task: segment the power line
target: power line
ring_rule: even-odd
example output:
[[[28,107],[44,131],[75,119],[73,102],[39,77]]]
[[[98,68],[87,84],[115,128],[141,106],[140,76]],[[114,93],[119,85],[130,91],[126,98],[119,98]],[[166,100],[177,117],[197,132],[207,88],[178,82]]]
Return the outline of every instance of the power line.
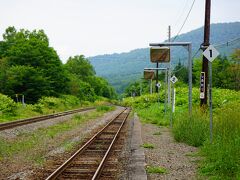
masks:
[[[224,45],[229,46],[238,42],[239,40],[240,42],[240,37],[233,39],[223,43],[213,45],[215,46],[213,47],[217,47],[226,46]]]
[[[187,20],[192,10],[193,6],[194,5],[196,0],[193,0],[193,2],[189,11],[180,29],[175,37],[174,36],[173,43],[179,35]]]
[[[181,12],[179,17],[177,19],[174,24],[175,24],[174,27],[178,24],[179,24],[179,22],[185,11],[187,7],[188,1],[190,0],[186,0],[185,3],[185,4]]]

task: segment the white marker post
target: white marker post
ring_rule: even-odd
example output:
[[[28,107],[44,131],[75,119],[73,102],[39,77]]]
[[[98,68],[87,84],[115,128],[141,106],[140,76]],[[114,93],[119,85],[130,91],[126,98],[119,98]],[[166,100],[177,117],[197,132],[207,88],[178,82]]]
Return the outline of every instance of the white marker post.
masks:
[[[209,67],[209,97],[210,119],[210,141],[212,144],[213,136],[213,123],[212,106],[212,63],[215,58],[219,55],[219,52],[215,49],[213,45],[210,45],[203,53],[203,54],[209,61],[209,65],[208,63]]]
[[[170,117],[170,126],[172,129],[173,123],[173,113],[175,110],[175,91],[174,84],[179,80],[174,76],[173,75],[170,79],[170,81],[171,81],[173,86],[172,89],[172,107]]]
[[[158,89],[158,99],[159,109],[160,107],[160,91],[159,93],[161,85],[159,81],[156,85]]]

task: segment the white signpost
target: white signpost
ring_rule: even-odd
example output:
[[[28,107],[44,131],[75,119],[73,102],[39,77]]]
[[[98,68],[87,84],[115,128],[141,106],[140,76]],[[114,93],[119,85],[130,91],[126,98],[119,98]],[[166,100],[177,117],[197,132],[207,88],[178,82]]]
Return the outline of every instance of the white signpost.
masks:
[[[213,129],[212,112],[212,63],[215,58],[219,55],[219,52],[215,49],[213,45],[210,45],[203,53],[203,54],[209,61],[209,100],[210,116],[210,142],[212,142],[213,136]]]
[[[170,81],[171,81],[173,85],[172,90],[172,107],[170,121],[170,127],[172,127],[172,126],[173,122],[172,124],[173,115],[172,115],[175,110],[175,90],[174,85],[178,80],[176,76],[172,76],[170,79]]]

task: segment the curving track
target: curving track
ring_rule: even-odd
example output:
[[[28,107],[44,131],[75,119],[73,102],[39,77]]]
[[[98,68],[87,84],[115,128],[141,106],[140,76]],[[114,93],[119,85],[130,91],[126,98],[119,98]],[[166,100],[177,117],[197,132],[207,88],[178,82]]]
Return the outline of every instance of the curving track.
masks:
[[[130,109],[126,108],[113,119],[103,128],[97,133],[87,142],[73,155],[57,169],[45,180],[62,179],[93,179],[91,180],[100,179],[114,179],[113,173],[116,171],[111,164],[111,158],[109,158],[109,155],[113,149],[113,146],[130,112]],[[112,161],[117,161],[116,159]]]
[[[57,113],[49,115],[42,116],[31,118],[20,120],[13,121],[5,123],[1,123],[0,126],[0,131],[2,130],[14,128],[15,127],[24,125],[33,123],[46,120],[54,118],[68,115],[89,110],[95,109],[95,107],[88,107],[90,108],[78,109],[73,110]]]

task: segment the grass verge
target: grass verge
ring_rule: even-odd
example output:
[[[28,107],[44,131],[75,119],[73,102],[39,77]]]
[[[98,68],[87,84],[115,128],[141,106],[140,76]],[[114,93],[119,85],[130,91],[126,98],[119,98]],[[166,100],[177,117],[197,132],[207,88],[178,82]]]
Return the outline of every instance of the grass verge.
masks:
[[[200,164],[200,174],[209,176],[210,178],[217,179],[239,179],[240,177],[240,123],[239,119],[240,115],[240,108],[233,103],[228,105],[223,108],[215,110],[213,122],[213,141],[214,142],[210,143],[209,136],[209,117],[204,113],[199,110],[194,111],[192,118],[189,117],[187,113],[177,115],[173,130],[174,136],[177,141],[185,142],[191,145],[196,146],[200,146],[200,154],[204,157]]]

